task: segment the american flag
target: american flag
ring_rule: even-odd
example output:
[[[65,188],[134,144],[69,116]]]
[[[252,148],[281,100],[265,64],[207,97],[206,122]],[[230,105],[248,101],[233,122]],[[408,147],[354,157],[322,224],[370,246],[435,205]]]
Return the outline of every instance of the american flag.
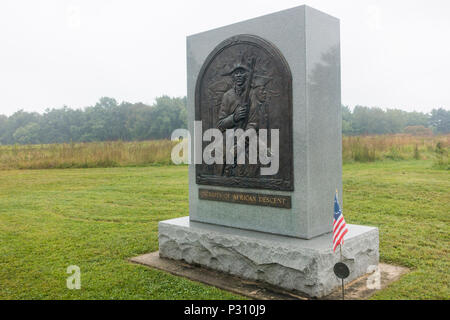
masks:
[[[337,197],[337,190],[336,192],[334,202],[334,209],[333,230],[333,252],[335,251],[338,246],[339,245],[344,243],[344,237],[345,235],[348,231],[345,220],[339,205]]]

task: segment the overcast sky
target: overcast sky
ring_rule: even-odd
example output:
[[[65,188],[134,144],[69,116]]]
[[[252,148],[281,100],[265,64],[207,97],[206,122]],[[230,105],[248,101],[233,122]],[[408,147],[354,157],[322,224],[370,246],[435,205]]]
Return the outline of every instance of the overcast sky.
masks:
[[[20,109],[42,112],[47,108],[58,108],[64,105],[75,108],[93,105],[102,96],[113,97],[120,101],[152,103],[155,97],[165,94],[183,97],[186,93],[186,69],[185,36],[296,6],[306,4],[339,18],[341,23],[342,103],[351,107],[357,104],[428,112],[437,107],[450,108],[450,0],[407,1],[397,0],[321,0],[302,1],[284,0],[259,0],[255,1],[229,0],[224,1],[206,0],[175,1],[125,0],[0,0],[0,113],[9,115]]]

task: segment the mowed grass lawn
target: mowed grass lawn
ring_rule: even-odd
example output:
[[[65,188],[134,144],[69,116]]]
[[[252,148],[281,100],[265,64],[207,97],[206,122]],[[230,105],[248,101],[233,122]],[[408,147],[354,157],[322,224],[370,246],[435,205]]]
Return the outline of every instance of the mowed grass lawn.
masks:
[[[0,171],[0,299],[226,299],[243,298],[218,289],[128,262],[127,258],[157,250],[157,221],[188,215],[188,194],[187,167],[162,166],[154,167],[92,169],[72,169]],[[411,268],[411,272],[372,298],[378,299],[449,299],[450,262],[449,251],[450,219],[450,171],[432,169],[431,161],[400,161],[365,164],[344,165],[344,213],[348,223],[372,225],[380,228],[380,252],[382,261]],[[81,270],[81,290],[69,290],[66,286],[66,270],[69,265],[78,265]]]

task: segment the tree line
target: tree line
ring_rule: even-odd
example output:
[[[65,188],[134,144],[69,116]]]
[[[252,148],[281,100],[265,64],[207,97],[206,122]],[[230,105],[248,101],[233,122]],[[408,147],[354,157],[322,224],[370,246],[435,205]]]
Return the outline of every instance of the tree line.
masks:
[[[174,128],[187,128],[186,109],[186,97],[174,98],[166,96],[156,98],[154,105],[148,105],[141,103],[135,103],[123,102],[119,104],[114,98],[103,97],[94,106],[90,106],[83,109],[72,109],[65,106],[58,109],[48,109],[42,114],[34,112],[26,112],[21,110],[8,117],[0,116],[0,144],[39,144],[71,142],[113,141],[120,140],[127,141],[161,139],[169,138]]]
[[[128,141],[162,139],[169,139],[173,130],[187,127],[186,97],[174,97],[162,96],[155,99],[155,103],[151,105],[141,103],[117,102],[114,98],[103,97],[94,106],[90,106],[83,109],[72,109],[65,106],[58,109],[47,109],[43,114],[32,112],[19,111],[8,117],[0,114],[0,144],[40,144],[72,142],[111,141],[119,140]],[[425,134],[429,133],[442,134],[450,133],[450,110],[441,109],[435,109],[429,114],[418,112],[410,112],[394,109],[371,108],[357,105],[352,112],[348,107],[342,106],[342,130],[344,135],[383,134],[390,134],[403,132]]]
[[[356,106],[352,112],[347,106],[342,106],[342,131],[344,135],[384,134],[406,133],[431,134],[445,134],[450,133],[450,110],[446,110],[442,108],[432,110],[430,114],[419,112],[409,112],[397,109],[389,109],[385,110],[375,107]]]

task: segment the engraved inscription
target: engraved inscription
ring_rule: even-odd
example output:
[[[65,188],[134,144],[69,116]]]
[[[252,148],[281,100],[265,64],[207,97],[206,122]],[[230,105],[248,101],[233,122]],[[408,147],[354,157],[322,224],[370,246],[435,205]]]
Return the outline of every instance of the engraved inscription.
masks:
[[[254,205],[291,209],[291,196],[272,195],[249,193],[236,192],[216,190],[199,189],[199,199],[208,200],[236,203]]]

